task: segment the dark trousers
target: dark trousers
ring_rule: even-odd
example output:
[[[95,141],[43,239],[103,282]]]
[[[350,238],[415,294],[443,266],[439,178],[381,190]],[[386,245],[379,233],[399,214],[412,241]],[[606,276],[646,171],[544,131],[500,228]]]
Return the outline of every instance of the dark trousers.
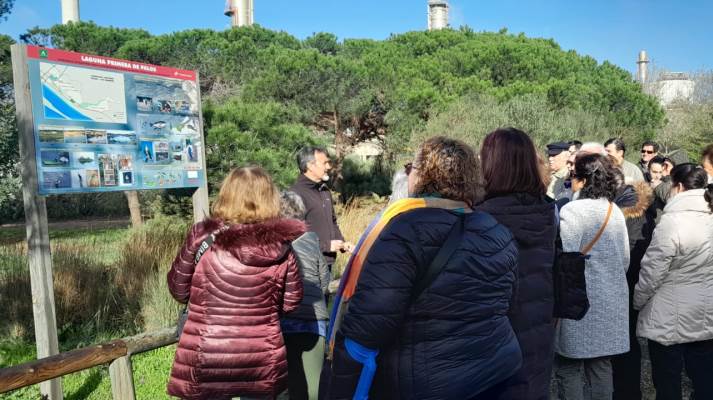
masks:
[[[641,372],[641,349],[636,336],[636,327],[638,316],[638,312],[630,308],[629,313],[630,352],[614,356],[611,359],[612,363],[614,392],[613,397],[614,400],[642,400],[642,393],[640,388]]]
[[[556,355],[555,362],[555,377],[557,385],[559,400],[582,400],[586,399],[595,400],[611,400],[613,391],[611,361],[609,357],[603,357],[587,359],[572,359],[564,357],[560,355]]]
[[[656,392],[656,400],[682,400],[681,376],[684,366],[687,374],[693,383],[694,399],[699,400],[713,399],[713,340],[665,346],[649,339],[648,344],[652,367],[652,377]]]
[[[325,338],[316,334],[308,333],[285,333],[284,337],[287,350],[288,372],[288,384],[289,398],[292,400],[316,400],[318,396],[319,382],[324,358]]]

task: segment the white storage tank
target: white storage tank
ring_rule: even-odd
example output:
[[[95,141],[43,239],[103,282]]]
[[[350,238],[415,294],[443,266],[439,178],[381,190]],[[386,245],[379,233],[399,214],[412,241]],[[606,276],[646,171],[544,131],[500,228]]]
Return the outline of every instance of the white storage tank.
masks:
[[[443,0],[428,0],[428,30],[435,30],[447,28],[449,25],[448,17],[449,19],[449,6],[447,1]]]

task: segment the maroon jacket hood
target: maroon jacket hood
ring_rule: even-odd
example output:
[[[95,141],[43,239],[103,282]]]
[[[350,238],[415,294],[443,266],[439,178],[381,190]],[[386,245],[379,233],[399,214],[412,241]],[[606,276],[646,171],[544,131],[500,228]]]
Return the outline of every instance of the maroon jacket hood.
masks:
[[[213,246],[217,249],[228,251],[243,264],[258,267],[266,267],[274,265],[284,259],[289,251],[291,242],[306,232],[306,226],[304,222],[294,219],[275,219],[260,223],[250,224],[238,224],[230,225],[216,235]],[[204,225],[207,231],[212,232],[225,225],[220,220],[207,220]]]

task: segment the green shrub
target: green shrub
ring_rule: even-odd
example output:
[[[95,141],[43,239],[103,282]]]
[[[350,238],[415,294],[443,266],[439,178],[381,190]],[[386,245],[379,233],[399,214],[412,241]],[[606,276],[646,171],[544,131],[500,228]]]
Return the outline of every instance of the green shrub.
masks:
[[[362,161],[348,157],[342,162],[341,171],[342,178],[339,183],[338,188],[342,201],[345,203],[354,197],[372,194],[383,196],[390,194],[391,186],[391,172],[385,166],[383,160],[367,161]]]
[[[433,117],[423,126],[415,130],[411,139],[411,149],[429,137],[443,135],[462,140],[478,149],[483,138],[490,132],[501,127],[515,127],[528,133],[540,150],[548,143],[557,140],[568,141],[576,138],[581,141],[596,140],[601,142],[610,137],[622,136],[627,143],[640,143],[642,139],[632,131],[622,131],[611,125],[604,116],[580,110],[566,109],[553,109],[543,95],[524,95],[502,102],[493,97],[485,96],[464,97]]]

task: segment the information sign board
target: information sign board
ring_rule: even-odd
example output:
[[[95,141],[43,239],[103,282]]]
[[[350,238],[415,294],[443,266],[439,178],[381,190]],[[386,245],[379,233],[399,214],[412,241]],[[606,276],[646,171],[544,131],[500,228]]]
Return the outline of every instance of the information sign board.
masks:
[[[203,141],[199,89],[196,72],[34,46],[27,46],[28,65],[39,190],[42,195],[52,194],[171,188],[199,187],[205,184]]]

